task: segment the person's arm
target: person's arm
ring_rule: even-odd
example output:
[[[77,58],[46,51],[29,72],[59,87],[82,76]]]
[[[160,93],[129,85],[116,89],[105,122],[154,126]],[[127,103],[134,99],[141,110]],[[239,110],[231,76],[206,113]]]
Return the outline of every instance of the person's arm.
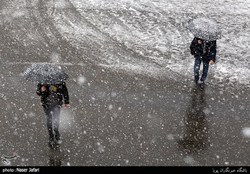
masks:
[[[216,41],[213,41],[211,44],[209,55],[210,57],[210,61],[212,64],[216,62],[216,54],[217,48]]]
[[[44,95],[45,95],[46,91],[46,86],[41,84],[38,84],[37,86],[37,90],[36,91],[37,95],[41,96]]]
[[[69,106],[69,96],[67,87],[65,81],[62,85],[62,92],[64,100],[64,102],[65,106]]]
[[[194,38],[190,45],[190,50],[192,55],[196,54],[195,53],[195,46],[196,38]]]

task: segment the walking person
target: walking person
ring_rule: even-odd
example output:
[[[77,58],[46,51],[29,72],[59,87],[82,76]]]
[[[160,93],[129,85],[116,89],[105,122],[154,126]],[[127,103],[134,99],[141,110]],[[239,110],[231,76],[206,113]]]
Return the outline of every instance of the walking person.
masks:
[[[36,90],[37,95],[41,96],[41,102],[45,113],[47,117],[47,125],[49,136],[49,148],[53,148],[61,143],[59,129],[60,115],[60,111],[63,104],[64,104],[66,108],[70,107],[69,103],[69,99],[68,90],[65,82],[63,82],[59,84],[43,84],[39,83],[37,86],[37,92]]]
[[[190,49],[192,56],[193,54],[195,59],[194,64],[194,79],[196,84],[200,84],[203,86],[207,77],[209,68],[209,65],[211,65],[215,63],[216,61],[216,40],[212,41],[208,41],[197,37],[194,37],[193,41],[191,42]],[[203,62],[203,69],[201,77],[200,75],[200,67]]]

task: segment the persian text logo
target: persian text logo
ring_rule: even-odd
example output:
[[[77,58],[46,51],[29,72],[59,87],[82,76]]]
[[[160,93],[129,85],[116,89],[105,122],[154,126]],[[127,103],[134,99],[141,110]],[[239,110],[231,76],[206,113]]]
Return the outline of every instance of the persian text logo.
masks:
[[[16,152],[12,154],[14,155],[8,156],[3,154],[1,157],[1,160],[4,165],[11,165],[11,161],[14,160],[15,160],[19,157],[21,157],[16,153]]]

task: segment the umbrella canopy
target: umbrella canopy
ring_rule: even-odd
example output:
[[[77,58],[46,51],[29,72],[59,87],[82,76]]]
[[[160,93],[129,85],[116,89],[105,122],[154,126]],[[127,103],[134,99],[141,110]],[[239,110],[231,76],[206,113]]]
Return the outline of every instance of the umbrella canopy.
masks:
[[[26,79],[27,80],[32,81],[37,83],[50,84],[56,84],[61,83],[68,78],[68,75],[58,66],[51,64],[44,63],[41,63],[37,64],[32,64],[32,66],[26,69],[26,70],[23,74]]]
[[[221,30],[217,23],[214,21],[210,19],[204,18],[198,18],[193,20],[192,20],[190,24],[189,25],[189,29],[194,35],[196,37],[209,41],[213,41],[221,38]]]

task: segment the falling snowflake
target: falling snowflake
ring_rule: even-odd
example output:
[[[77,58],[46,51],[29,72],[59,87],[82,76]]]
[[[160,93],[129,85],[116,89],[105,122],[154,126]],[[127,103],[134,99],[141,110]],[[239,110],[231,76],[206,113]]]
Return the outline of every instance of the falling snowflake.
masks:
[[[83,76],[79,76],[77,79],[77,83],[80,85],[82,85],[86,82],[86,78]]]
[[[247,138],[250,138],[250,127],[246,127],[242,129],[243,136]]]

